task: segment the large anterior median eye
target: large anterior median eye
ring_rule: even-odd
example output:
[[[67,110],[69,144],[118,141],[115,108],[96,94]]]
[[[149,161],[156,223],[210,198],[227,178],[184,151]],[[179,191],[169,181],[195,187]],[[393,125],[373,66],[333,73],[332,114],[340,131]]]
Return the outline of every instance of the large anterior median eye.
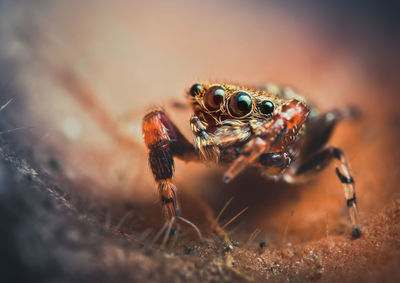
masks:
[[[221,104],[223,103],[225,95],[225,91],[222,87],[218,86],[213,86],[207,90],[204,96],[204,104],[208,110],[215,110],[219,109]]]
[[[235,93],[230,97],[229,102],[228,108],[231,115],[237,117],[243,117],[251,113],[253,106],[252,100],[249,94],[245,92],[241,91]]]

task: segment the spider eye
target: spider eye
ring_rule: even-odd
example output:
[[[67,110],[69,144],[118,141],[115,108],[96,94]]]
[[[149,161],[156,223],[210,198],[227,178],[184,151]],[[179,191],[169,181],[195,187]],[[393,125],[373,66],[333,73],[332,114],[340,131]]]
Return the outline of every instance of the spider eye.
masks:
[[[205,89],[202,85],[198,84],[194,84],[190,89],[189,94],[193,97],[195,97],[200,94],[204,93]]]
[[[204,103],[207,109],[212,110],[216,110],[220,108],[221,103],[223,103],[225,95],[225,91],[222,87],[218,86],[213,86],[207,90],[204,96]]]
[[[268,115],[272,113],[273,113],[274,109],[274,105],[271,101],[267,100],[265,101],[263,101],[260,105],[260,112],[264,114]]]
[[[228,104],[230,114],[236,117],[242,117],[248,115],[252,110],[253,105],[252,100],[249,94],[245,92],[241,91],[239,91],[232,95],[231,99],[230,97],[229,106]]]

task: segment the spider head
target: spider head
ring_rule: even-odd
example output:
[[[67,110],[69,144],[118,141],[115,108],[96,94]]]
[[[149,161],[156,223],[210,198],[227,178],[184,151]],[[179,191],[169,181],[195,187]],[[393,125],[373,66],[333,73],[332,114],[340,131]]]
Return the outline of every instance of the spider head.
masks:
[[[188,90],[188,95],[192,101],[195,112],[205,114],[219,120],[224,120],[229,119],[240,120],[244,122],[255,119],[265,120],[269,120],[280,110],[281,106],[291,101],[280,96],[264,90],[255,89],[248,87],[230,84],[210,83],[196,83]]]

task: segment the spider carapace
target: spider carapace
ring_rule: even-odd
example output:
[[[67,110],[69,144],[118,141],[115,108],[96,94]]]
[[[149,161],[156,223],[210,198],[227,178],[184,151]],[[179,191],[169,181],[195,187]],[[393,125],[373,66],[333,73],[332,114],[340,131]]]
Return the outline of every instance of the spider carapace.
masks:
[[[356,112],[350,107],[321,113],[290,88],[281,89],[275,85],[268,85],[259,89],[224,83],[199,83],[192,86],[187,94],[194,113],[190,120],[190,126],[194,136],[194,142],[189,142],[161,109],[152,111],[143,118],[143,130],[144,140],[149,150],[149,163],[157,184],[164,215],[170,231],[176,231],[178,219],[195,226],[182,217],[177,198],[176,189],[171,180],[174,173],[174,157],[187,161],[203,161],[229,165],[223,177],[224,182],[228,183],[248,166],[257,167],[268,178],[293,183],[300,181],[321,170],[331,161],[337,162],[336,174],[343,187],[346,204],[348,208],[354,237],[362,235],[359,226],[354,182],[348,160],[339,148],[326,144],[335,126],[341,119],[353,117]]]

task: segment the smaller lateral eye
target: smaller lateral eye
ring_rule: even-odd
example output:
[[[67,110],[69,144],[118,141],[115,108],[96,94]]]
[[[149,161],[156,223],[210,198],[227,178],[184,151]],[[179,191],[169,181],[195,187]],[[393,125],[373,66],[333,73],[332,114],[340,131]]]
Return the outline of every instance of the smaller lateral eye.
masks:
[[[208,110],[215,110],[219,109],[221,104],[223,103],[225,95],[225,91],[222,87],[218,86],[213,86],[207,90],[204,96],[204,104]]]
[[[253,106],[252,100],[249,94],[243,91],[239,91],[232,95],[230,99],[228,107],[229,107],[229,111],[232,116],[239,117],[243,117],[251,113]]]
[[[190,89],[189,94],[193,97],[195,97],[205,92],[205,88],[202,85],[198,84],[194,84]]]
[[[261,103],[259,108],[261,113],[268,115],[272,113],[273,113],[274,109],[274,105],[272,101],[266,100]]]

